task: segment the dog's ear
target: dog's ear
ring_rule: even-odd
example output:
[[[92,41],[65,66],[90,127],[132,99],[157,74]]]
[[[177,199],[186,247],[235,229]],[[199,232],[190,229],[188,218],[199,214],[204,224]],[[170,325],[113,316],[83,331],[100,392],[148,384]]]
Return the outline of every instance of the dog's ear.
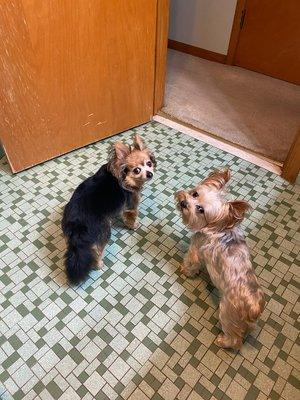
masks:
[[[210,174],[201,184],[204,185],[211,186],[219,190],[223,189],[223,188],[229,180],[231,176],[230,170],[227,167],[227,169],[215,171]]]
[[[243,220],[246,212],[251,208],[250,204],[247,202],[243,200],[236,200],[234,201],[230,201],[227,203],[229,207],[228,210],[228,222],[227,226],[228,228],[232,227]]]
[[[131,150],[129,146],[126,145],[120,141],[119,141],[112,144],[110,150],[108,158],[108,169],[115,177],[119,179],[120,178],[124,175],[123,172],[124,172],[122,166],[127,163],[126,162],[126,157],[130,154]]]
[[[130,153],[130,147],[126,145],[120,141],[113,143],[113,148],[115,155],[118,160],[124,160]]]
[[[154,155],[151,153],[150,152],[149,157],[154,167],[154,169],[157,165],[156,159]]]
[[[135,136],[134,134],[133,141],[133,146],[136,150],[140,150],[141,151],[145,149],[146,147],[145,143],[141,137],[139,136],[141,135],[136,134]]]

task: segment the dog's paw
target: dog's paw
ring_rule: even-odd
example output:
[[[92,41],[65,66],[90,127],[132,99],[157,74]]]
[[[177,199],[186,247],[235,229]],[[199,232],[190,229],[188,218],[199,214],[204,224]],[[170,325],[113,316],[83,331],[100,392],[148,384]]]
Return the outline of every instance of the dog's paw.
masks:
[[[199,272],[199,268],[194,268],[190,266],[186,266],[184,263],[181,267],[181,273],[183,273],[186,277],[190,278],[194,278]]]
[[[227,349],[239,350],[240,349],[242,344],[242,340],[235,338],[233,338],[222,333],[220,333],[216,339],[215,342],[216,345],[222,348]]]
[[[104,267],[104,263],[103,260],[99,260],[97,265],[92,269],[97,270],[99,270],[103,268]]]
[[[133,230],[139,229],[138,228],[140,225],[141,224],[137,221],[136,221],[132,223],[128,223],[128,222],[124,224],[126,225],[128,229]]]
[[[225,340],[225,335],[222,333],[220,333],[217,337],[215,341],[215,344],[220,347],[225,348],[226,348],[225,344],[226,338]]]

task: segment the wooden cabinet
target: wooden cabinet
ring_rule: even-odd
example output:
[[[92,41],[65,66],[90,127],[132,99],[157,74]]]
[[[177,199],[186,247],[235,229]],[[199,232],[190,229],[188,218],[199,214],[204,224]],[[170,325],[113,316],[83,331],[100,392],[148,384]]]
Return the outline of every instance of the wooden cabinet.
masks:
[[[0,5],[0,105],[1,109],[0,128],[0,138],[14,173],[77,148],[140,124],[150,120],[153,114],[157,1],[151,0],[1,0]]]

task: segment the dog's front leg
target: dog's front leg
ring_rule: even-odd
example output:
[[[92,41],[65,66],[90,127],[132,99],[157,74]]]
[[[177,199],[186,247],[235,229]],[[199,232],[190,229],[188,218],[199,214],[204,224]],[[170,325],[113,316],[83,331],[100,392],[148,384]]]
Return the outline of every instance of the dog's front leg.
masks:
[[[130,229],[137,229],[139,225],[138,220],[137,222],[138,214],[138,207],[140,200],[140,194],[137,192],[133,192],[130,199],[129,200],[129,204],[126,205],[127,209],[124,210],[122,217],[124,224]]]
[[[199,273],[201,266],[201,258],[198,240],[198,235],[196,234],[192,237],[190,246],[187,253],[184,258],[183,263],[181,267],[181,272],[185,274],[188,277],[194,277]]]

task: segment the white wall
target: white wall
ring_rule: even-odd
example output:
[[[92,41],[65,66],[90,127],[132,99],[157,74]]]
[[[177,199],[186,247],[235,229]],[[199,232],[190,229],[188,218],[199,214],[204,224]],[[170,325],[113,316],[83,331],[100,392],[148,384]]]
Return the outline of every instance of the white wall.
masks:
[[[237,0],[171,0],[170,21],[170,27],[169,38],[181,42],[226,55],[228,47],[230,36],[235,10]]]

